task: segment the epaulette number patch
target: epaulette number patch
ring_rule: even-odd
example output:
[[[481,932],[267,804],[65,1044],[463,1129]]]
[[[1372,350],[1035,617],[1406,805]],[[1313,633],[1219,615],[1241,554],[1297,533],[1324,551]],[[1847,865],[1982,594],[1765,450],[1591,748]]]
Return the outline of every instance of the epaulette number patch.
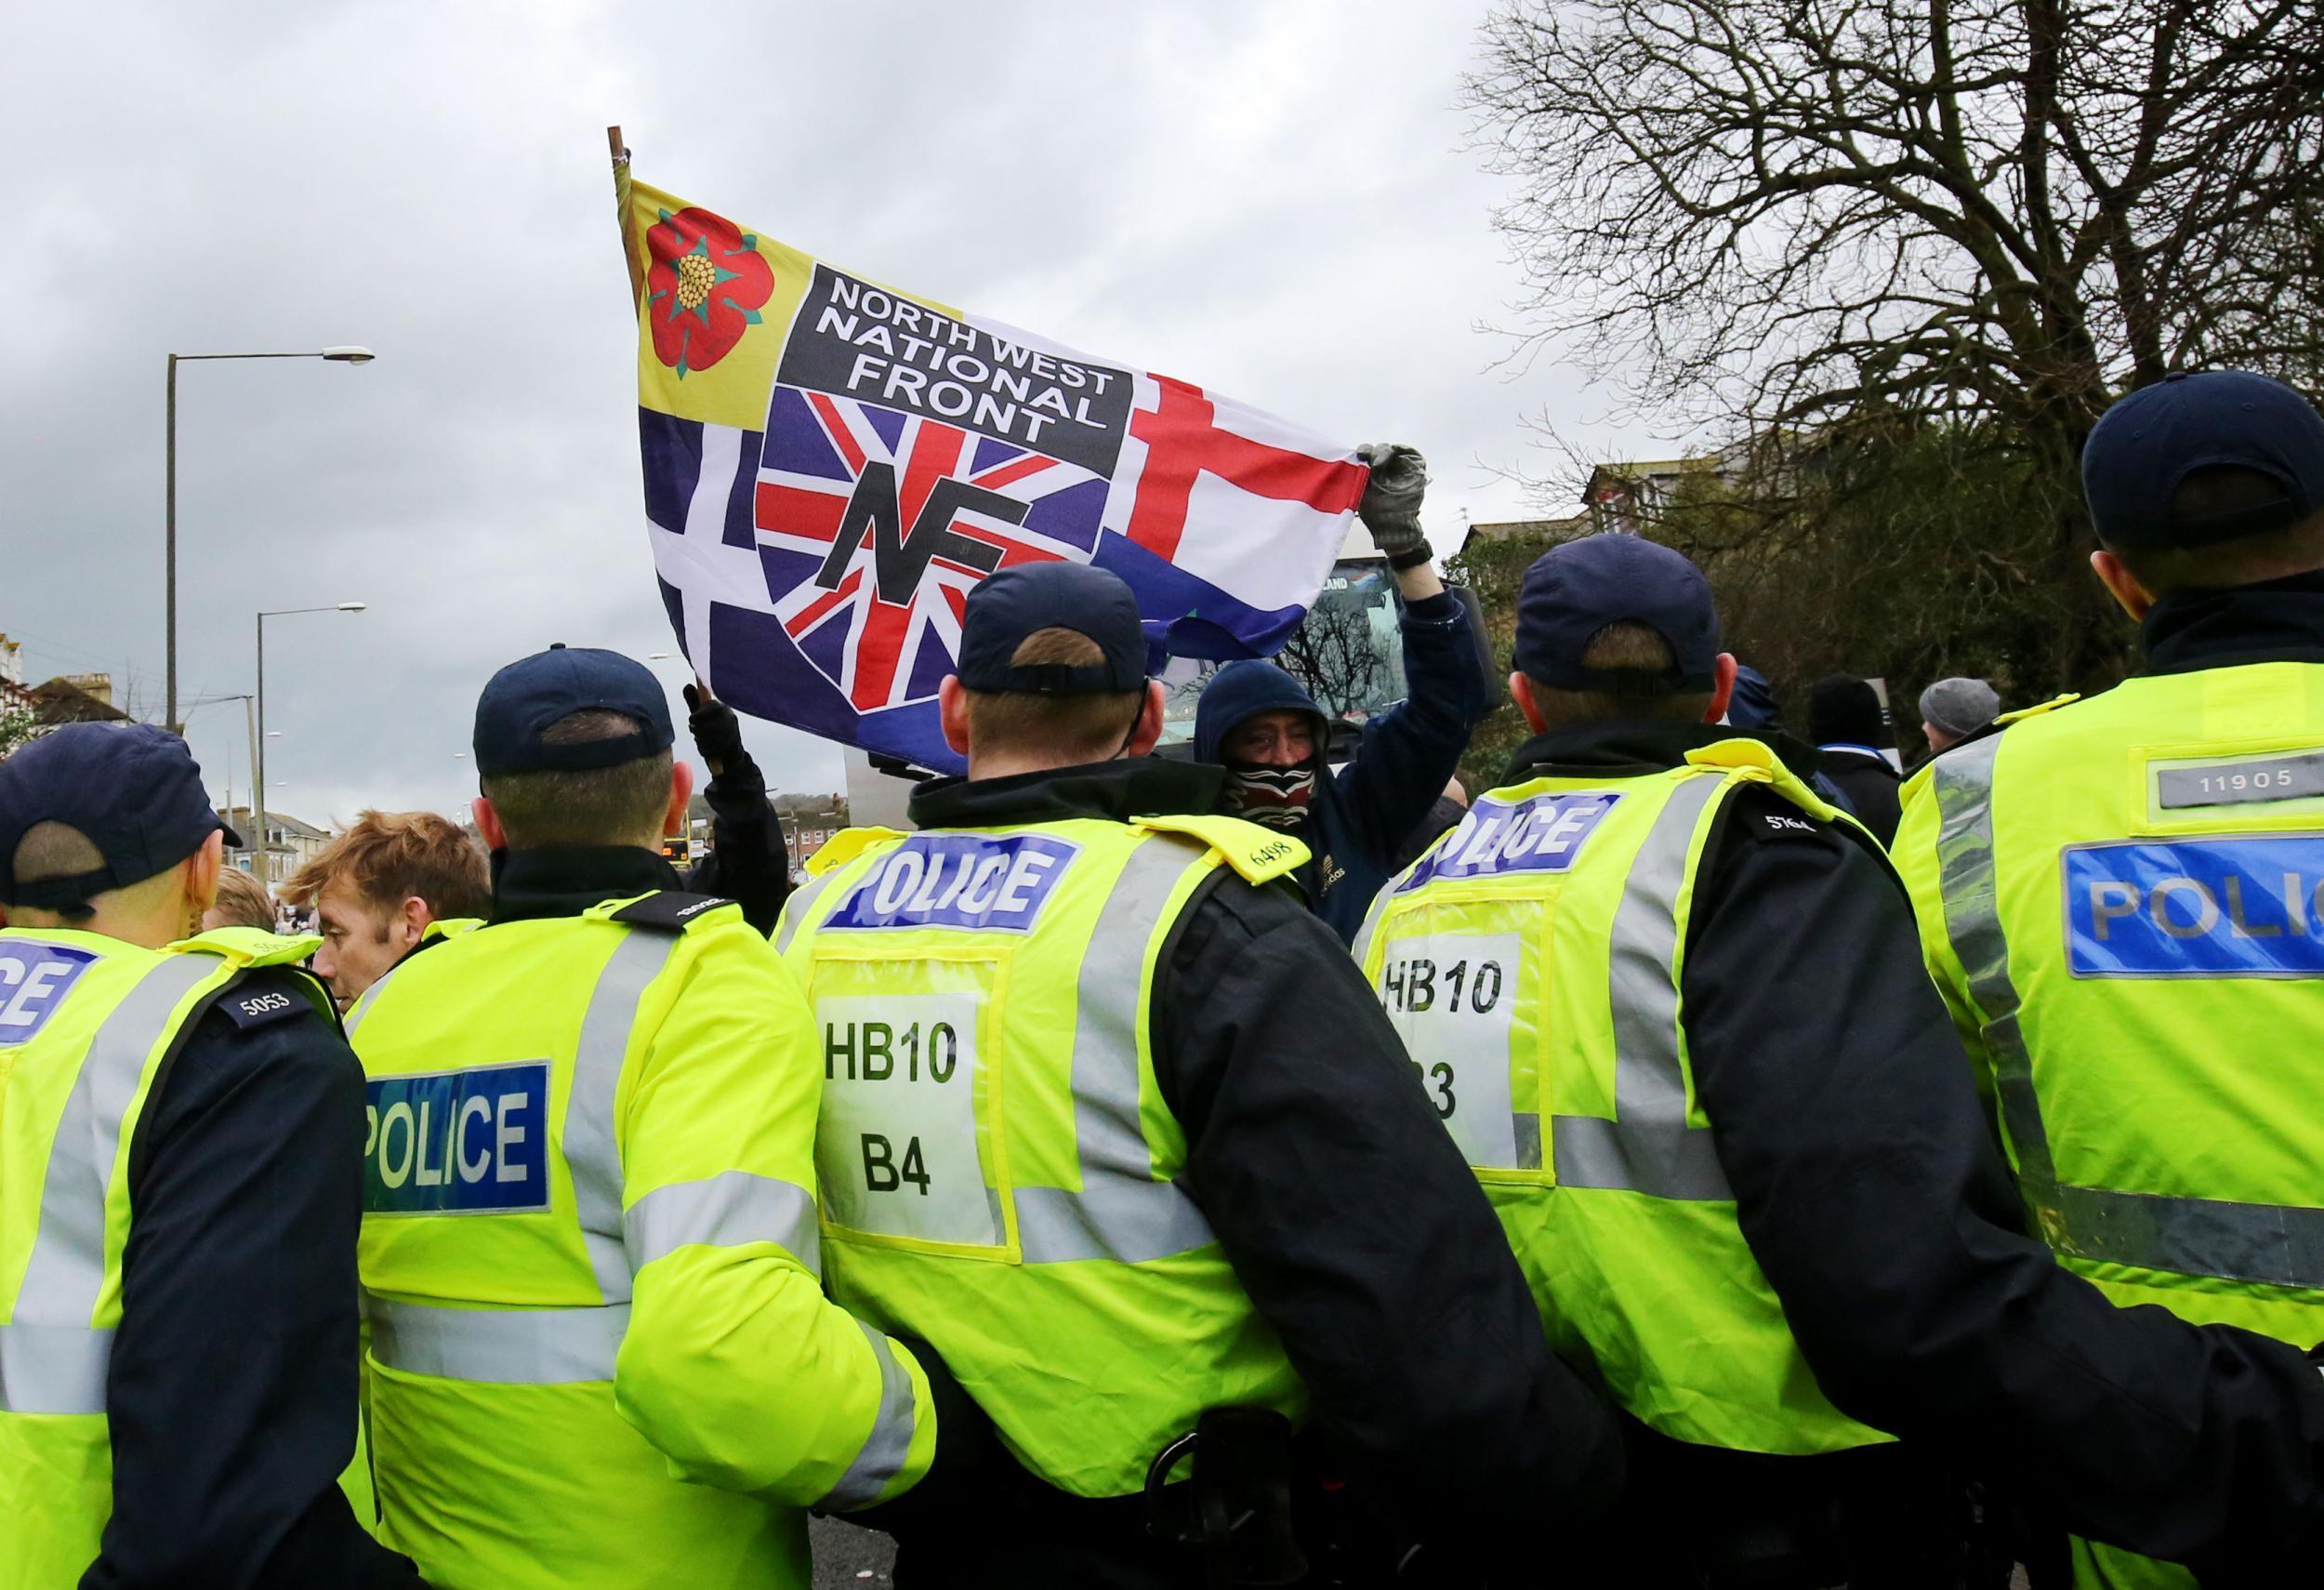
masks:
[[[278,987],[231,992],[219,1000],[218,1007],[238,1028],[248,1030],[288,1017],[308,1007],[305,1000]]]

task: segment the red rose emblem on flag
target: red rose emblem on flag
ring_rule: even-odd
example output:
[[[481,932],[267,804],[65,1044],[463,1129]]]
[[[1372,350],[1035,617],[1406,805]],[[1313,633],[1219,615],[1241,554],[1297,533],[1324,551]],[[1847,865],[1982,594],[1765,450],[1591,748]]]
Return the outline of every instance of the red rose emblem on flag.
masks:
[[[761,323],[759,310],[772,291],[772,271],[758,248],[755,235],[743,233],[730,221],[697,206],[672,213],[664,210],[646,238],[651,262],[646,277],[649,324],[656,355],[680,377],[713,366],[737,343],[748,326]]]

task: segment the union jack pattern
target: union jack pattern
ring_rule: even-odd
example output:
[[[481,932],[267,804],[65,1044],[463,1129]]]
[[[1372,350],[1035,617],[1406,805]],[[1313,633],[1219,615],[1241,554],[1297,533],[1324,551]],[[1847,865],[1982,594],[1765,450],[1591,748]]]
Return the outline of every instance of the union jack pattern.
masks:
[[[773,612],[799,650],[864,713],[928,696],[955,662],[966,594],[992,568],[1036,561],[1089,561],[1097,547],[1109,483],[1086,469],[941,422],[826,393],[778,385],[772,395],[753,498],[753,523],[760,546],[820,559],[815,575],[775,595]],[[849,510],[868,496],[891,512],[896,546],[883,550],[868,521]],[[881,556],[898,550],[916,577],[900,592]],[[844,527],[852,533],[852,549],[832,556]],[[946,480],[960,481],[976,491],[938,493]],[[892,502],[879,497],[892,481]]]

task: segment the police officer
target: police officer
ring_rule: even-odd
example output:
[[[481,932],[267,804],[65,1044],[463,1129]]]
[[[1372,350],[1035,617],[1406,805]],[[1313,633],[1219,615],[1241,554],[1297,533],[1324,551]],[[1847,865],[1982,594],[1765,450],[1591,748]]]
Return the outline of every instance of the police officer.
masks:
[[[2145,667],[2113,690],[2069,705],[2022,712],[1939,757],[1913,783],[1895,856],[1915,895],[1928,962],[1989,1081],[2028,1215],[2065,1265],[2122,1304],[2157,1304],[2187,1320],[2237,1324],[2304,1348],[2324,1339],[2324,1111],[2306,1065],[2324,1043],[2324,419],[2303,395],[2255,374],[2215,372],[2172,377],[2120,399],[2098,422],[2081,461],[2101,580],[2143,629]],[[2078,1544],[2080,1584],[2184,1586],[2185,1573]]]
[[[825,1302],[819,1288],[812,1138],[820,1084],[797,983],[731,902],[678,893],[657,843],[691,792],[660,688],[642,665],[605,651],[554,648],[503,668],[480,696],[472,742],[482,789],[474,815],[494,857],[491,921],[425,943],[373,986],[350,1018],[369,1086],[362,1272],[368,1296],[374,1445],[386,1531],[448,1590],[566,1585],[807,1585],[806,1505],[854,1508],[894,1497],[926,1472],[936,1442],[928,1376],[911,1350]]]
[[[1636,1425],[1637,1584],[1950,1585],[1961,1570],[1940,1469],[1980,1468],[2081,1530],[2167,1555],[2226,1564],[2235,1552],[2299,1583],[2297,1547],[2324,1542],[2324,1384],[2294,1350],[2241,1331],[2196,1331],[2158,1309],[2121,1313],[2027,1236],[1950,1026],[1921,964],[1910,908],[1870,836],[1818,797],[1765,743],[1717,726],[1734,680],[1703,576],[1677,552],[1613,534],[1556,547],[1527,570],[1519,597],[1512,693],[1538,735],[1516,752],[1507,782],[1377,898],[1358,949],[1443,1118],[1499,1212],[1557,1346],[1593,1362]]]
[[[361,1199],[362,1080],[320,987],[295,966],[318,942],[199,924],[216,895],[227,838],[183,741],[150,725],[66,725],[0,762],[0,1585],[33,1590],[187,1586],[416,1586],[412,1564],[374,1544],[335,1480],[358,1450],[356,1239]]]
[[[1593,1514],[1618,1480],[1612,1417],[1545,1349],[1522,1283],[1483,1203],[1410,1082],[1407,1064],[1335,936],[1282,881],[1307,857],[1296,839],[1216,814],[1221,769],[1150,759],[1163,713],[1133,596],[1116,576],[1053,563],[1000,570],[968,598],[957,673],[941,686],[942,726],[969,775],[919,786],[910,808],[919,833],[850,829],[824,848],[776,936],[809,991],[825,1082],[818,1141],[826,1276],[834,1296],[875,1321],[927,1339],[995,1424],[1009,1454],[998,1492],[899,1532],[898,1583],[1018,1587],[1288,1582],[1299,1563],[1278,1536],[1289,1424],[1310,1424],[1326,1468],[1407,1543],[1427,1533],[1446,1583],[1483,1583],[1474,1557]],[[1152,1475],[1163,1535],[1200,1535],[1200,1551],[1150,1534],[1141,1496],[1157,1456],[1195,1432],[1193,1495]],[[1215,1504],[1213,1530],[1184,1523]]]

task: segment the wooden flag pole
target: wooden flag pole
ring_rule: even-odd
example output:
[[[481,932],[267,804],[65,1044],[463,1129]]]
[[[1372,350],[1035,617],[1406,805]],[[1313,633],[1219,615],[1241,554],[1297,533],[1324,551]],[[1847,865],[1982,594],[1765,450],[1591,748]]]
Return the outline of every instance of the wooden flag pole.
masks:
[[[624,140],[621,128],[616,125],[606,129],[614,179],[621,235],[634,310],[642,298],[643,270],[634,232],[628,181],[630,153]]]

